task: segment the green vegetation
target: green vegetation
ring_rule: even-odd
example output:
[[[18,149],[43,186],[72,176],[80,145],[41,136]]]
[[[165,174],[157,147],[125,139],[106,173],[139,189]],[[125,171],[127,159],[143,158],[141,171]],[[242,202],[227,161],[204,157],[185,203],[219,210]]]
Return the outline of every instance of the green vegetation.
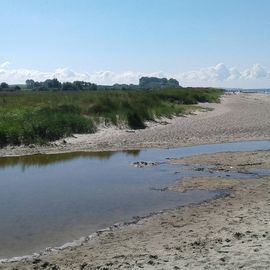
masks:
[[[10,92],[17,91],[21,90],[20,86],[16,85],[12,86],[9,86],[6,82],[2,82],[1,84],[0,82],[0,93],[1,91],[3,92],[5,91]]]
[[[53,79],[48,79],[42,82],[35,81],[31,79],[30,80],[26,80],[26,88],[31,90],[38,91],[60,91],[58,90],[67,91],[93,91],[97,90],[97,85],[89,82],[80,81],[68,82],[61,83],[55,78]]]
[[[43,92],[23,91],[8,93],[0,93],[0,146],[4,146],[9,144],[14,145],[37,143],[41,144],[68,136],[74,133],[92,133],[96,131],[96,126],[102,122],[118,125],[126,124],[133,129],[145,128],[145,121],[150,120],[164,116],[169,117],[186,113],[190,106],[199,102],[218,102],[222,91],[217,89],[197,88],[174,88],[172,89],[167,89],[148,91],[93,91],[87,92],[83,91],[69,92],[62,91],[54,92],[47,91]]]

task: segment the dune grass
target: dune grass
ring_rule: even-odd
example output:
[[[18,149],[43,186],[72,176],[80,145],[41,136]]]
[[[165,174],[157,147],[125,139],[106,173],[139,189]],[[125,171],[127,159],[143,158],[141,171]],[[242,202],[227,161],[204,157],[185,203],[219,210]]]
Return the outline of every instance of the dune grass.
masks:
[[[148,91],[110,91],[88,92],[39,92],[23,91],[10,95],[0,94],[0,146],[11,145],[29,144],[36,143],[40,144],[66,137],[74,133],[92,133],[96,131],[96,127],[101,121],[115,125],[126,125],[133,129],[138,129],[145,128],[145,121],[150,121],[160,117],[169,117],[184,114],[190,106],[199,102],[218,102],[222,91],[217,89],[197,88],[181,88],[177,89],[167,89]]]

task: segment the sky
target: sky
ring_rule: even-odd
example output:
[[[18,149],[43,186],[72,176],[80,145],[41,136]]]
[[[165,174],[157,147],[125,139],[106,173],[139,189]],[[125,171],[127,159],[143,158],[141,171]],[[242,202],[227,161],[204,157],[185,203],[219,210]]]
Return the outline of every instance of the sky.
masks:
[[[184,86],[214,86],[221,87],[270,88],[270,0],[264,0],[0,0],[0,81],[11,83],[24,83],[26,79],[43,80],[50,78],[57,78],[62,81],[83,80],[101,84],[128,83],[138,83],[140,76],[174,77]]]

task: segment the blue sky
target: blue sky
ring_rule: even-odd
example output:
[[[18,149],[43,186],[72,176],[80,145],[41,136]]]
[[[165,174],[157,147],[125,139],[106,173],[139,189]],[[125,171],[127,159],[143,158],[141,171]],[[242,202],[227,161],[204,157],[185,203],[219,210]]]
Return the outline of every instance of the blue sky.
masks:
[[[270,87],[270,0],[124,0],[0,0],[0,31],[1,35],[0,50],[0,81],[5,80],[9,82],[23,82],[27,76],[39,79],[58,76],[60,80],[87,79],[100,83],[129,82],[136,82],[141,75],[174,76],[184,85],[191,85],[243,87]]]

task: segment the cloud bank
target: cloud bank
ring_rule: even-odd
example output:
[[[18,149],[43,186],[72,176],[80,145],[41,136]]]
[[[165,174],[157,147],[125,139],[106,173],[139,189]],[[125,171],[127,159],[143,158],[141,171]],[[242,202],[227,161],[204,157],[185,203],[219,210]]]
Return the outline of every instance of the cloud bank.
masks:
[[[266,77],[270,78],[270,72],[268,72],[259,64],[255,64],[251,67],[243,71],[242,72],[233,67],[229,68],[224,64],[220,63],[215,66],[210,67],[184,73],[179,75],[183,80],[188,80],[192,81],[194,80],[205,81],[209,81],[211,82],[216,81],[237,80],[241,79],[248,80],[248,79],[252,80],[262,78],[266,78]]]
[[[91,73],[81,73],[68,68],[59,68],[51,72],[47,72],[30,69],[14,69],[10,68],[11,63],[7,61],[0,64],[0,82],[4,81],[10,83],[24,83],[26,79],[31,79],[39,81],[43,81],[47,79],[58,78],[61,82],[68,81],[81,80],[88,81],[99,84],[111,85],[116,83],[137,84],[141,76],[172,77],[178,79],[181,85],[188,86],[229,86],[244,87],[247,85],[257,84],[261,87],[260,83],[267,84],[270,77],[270,72],[268,71],[259,64],[255,64],[247,69],[241,71],[233,67],[228,67],[224,64],[220,63],[214,66],[186,72],[169,74],[162,72],[146,73],[129,71],[120,73],[116,73],[111,71],[102,71]],[[270,85],[269,81],[268,88]]]

